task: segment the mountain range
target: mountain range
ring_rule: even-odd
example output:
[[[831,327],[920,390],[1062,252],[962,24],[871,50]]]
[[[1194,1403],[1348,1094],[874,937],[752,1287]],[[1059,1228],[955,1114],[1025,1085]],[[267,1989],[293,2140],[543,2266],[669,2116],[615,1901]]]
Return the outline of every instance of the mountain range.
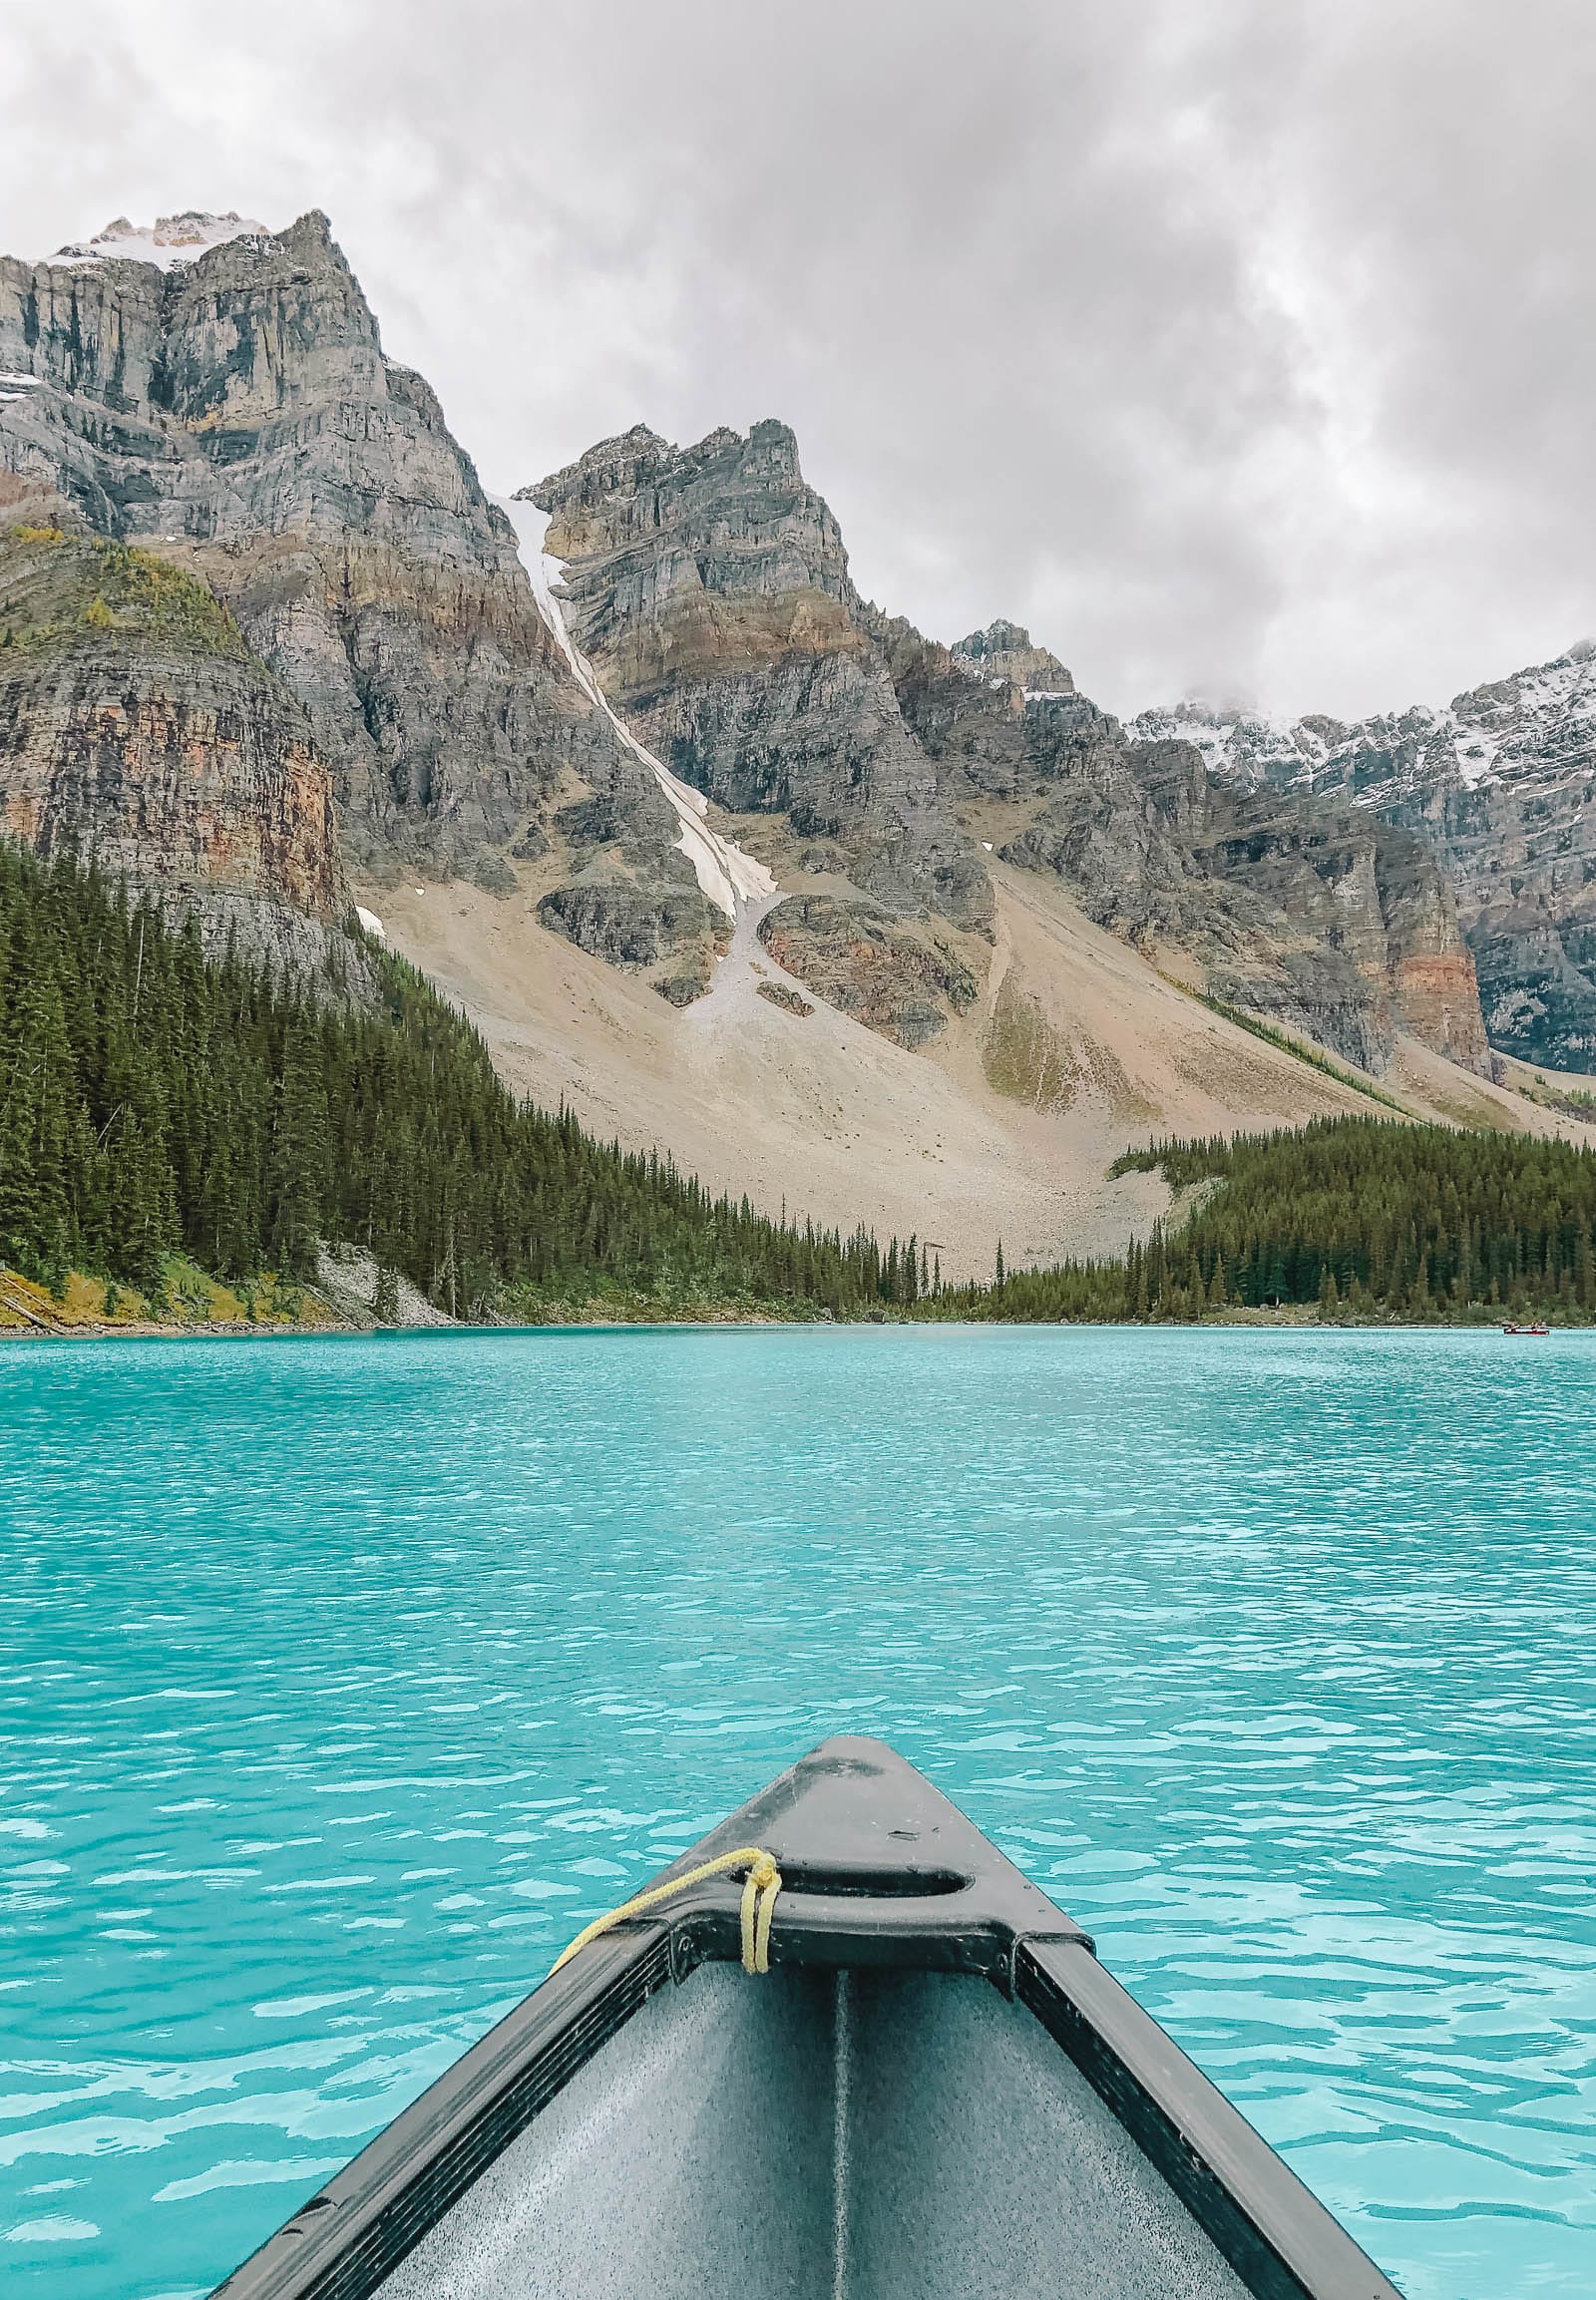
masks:
[[[1596,947],[1583,898],[1595,672],[1583,655],[1402,719],[1285,728],[1188,704],[1121,724],[1080,694],[1064,664],[1006,620],[946,647],[858,594],[835,514],[804,480],[793,432],[773,420],[676,448],[641,425],[496,502],[423,379],[385,356],[377,322],[321,214],[282,230],[197,213],[108,231],[41,263],[0,258],[0,826],[46,852],[70,843],[200,916],[204,929],[357,987],[363,919],[421,964],[478,1020],[510,1082],[766,1204],[939,1240],[951,1272],[985,1266],[999,1234],[1012,1261],[1116,1246],[1163,1203],[1156,1176],[1106,1177],[1114,1153],[1154,1132],[1226,1132],[1374,1105],[1519,1129],[1548,1124],[1504,1057],[1577,1068],[1596,1041]]]
[[[1445,869],[1475,962],[1490,1043],[1527,1061],[1575,1071],[1596,1068],[1596,644],[1584,642],[1555,659],[1458,695],[1442,710],[1420,706],[1351,724],[1318,714],[1287,724],[1191,703],[1138,716],[1131,731],[1144,739],[1185,741],[1200,752],[1210,773],[1242,792],[1285,791],[1359,807],[1381,821],[1423,836]]]

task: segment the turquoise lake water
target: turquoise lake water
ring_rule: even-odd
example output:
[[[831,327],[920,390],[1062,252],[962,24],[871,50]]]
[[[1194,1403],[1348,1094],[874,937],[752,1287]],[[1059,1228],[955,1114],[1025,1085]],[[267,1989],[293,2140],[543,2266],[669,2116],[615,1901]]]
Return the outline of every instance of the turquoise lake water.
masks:
[[[827,1731],[877,1731],[922,1765],[1097,1938],[1102,1956],[1416,2300],[1590,2299],[1596,2274],[1596,1337],[834,1329],[0,1347],[0,2275],[21,2300],[176,2300],[202,2293],[531,1985],[567,1939]]]

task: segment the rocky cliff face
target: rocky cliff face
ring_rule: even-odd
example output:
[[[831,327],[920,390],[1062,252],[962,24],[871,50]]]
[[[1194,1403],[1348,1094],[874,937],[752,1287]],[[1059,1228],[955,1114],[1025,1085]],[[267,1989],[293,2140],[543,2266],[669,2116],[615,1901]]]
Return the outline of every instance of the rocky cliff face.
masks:
[[[1055,699],[1075,693],[1073,677],[1050,651],[1032,644],[1028,630],[1005,620],[999,620],[956,643],[951,652],[954,665],[972,677],[1008,690],[1020,706],[1029,699]]]
[[[677,958],[670,979],[703,978],[713,939],[711,913],[676,847],[679,825],[652,778],[582,685],[534,595],[511,520],[487,498],[424,380],[385,358],[375,318],[319,213],[273,235],[234,217],[177,216],[143,232],[122,221],[90,244],[38,265],[0,258],[0,482],[63,506],[105,537],[137,541],[214,587],[249,647],[299,703],[316,753],[332,767],[345,857],[380,877],[411,866],[470,875],[499,893],[514,883],[506,852],[537,863],[551,925],[624,965]],[[155,844],[140,868],[156,879],[176,866]]]
[[[565,564],[566,615],[610,698],[675,775],[732,811],[784,814],[820,868],[838,871],[890,912],[983,927],[990,914],[990,893],[978,853],[948,816],[930,763],[907,729],[849,576],[840,531],[827,505],[803,482],[793,433],[770,421],[742,436],[724,429],[681,451],[640,426],[523,492],[552,516],[546,549]]]
[[[945,649],[925,640],[905,622],[876,621],[907,722],[937,763],[951,800],[980,823],[1002,860],[1059,877],[1091,919],[1155,954],[1159,946],[1184,951],[1201,961],[1210,993],[1267,1015],[1377,1073],[1387,1068],[1398,1028],[1477,1071],[1488,1062],[1472,968],[1445,880],[1422,840],[1345,809],[1260,788],[1244,794],[1208,769],[1198,749],[1181,739],[1132,743],[1116,721],[1077,692],[1065,668],[1008,623]]]
[[[39,265],[0,260],[0,468],[57,492],[101,534],[148,543],[207,578],[232,611],[244,638],[298,698],[337,780],[349,853],[359,861],[421,856],[443,867],[469,871],[485,851],[521,840],[565,774],[625,779],[612,732],[578,688],[536,607],[509,522],[488,500],[424,380],[385,358],[371,310],[319,213],[273,235],[244,227],[166,267],[124,252],[154,236],[117,231],[81,252]]]
[[[551,515],[546,550],[564,563],[565,615],[612,701],[677,775],[731,810],[784,816],[798,842],[780,875],[788,897],[761,930],[772,954],[829,999],[912,1047],[978,996],[982,952],[958,933],[986,927],[992,898],[973,832],[1004,861],[1057,876],[1094,921],[1139,944],[1194,955],[1214,994],[1251,1006],[1378,1072],[1403,1026],[1471,1067],[1487,1060],[1471,968],[1444,881],[1420,841],[1343,810],[1267,793],[1244,802],[1187,744],[1139,745],[1077,691],[1066,667],[1019,626],[1001,620],[945,649],[857,596],[835,517],[803,480],[792,433],[772,422],[677,450],[640,426],[524,492]]]
[[[1426,839],[1446,869],[1477,969],[1490,1042],[1527,1060],[1564,1068],[1596,1068],[1596,648],[1585,646],[1542,666],[1461,694],[1443,711],[1420,708],[1353,724],[1315,715],[1289,725],[1191,704],[1141,715],[1133,730],[1195,743],[1215,777],[1246,790],[1282,789],[1349,807]]]
[[[331,934],[346,910],[329,769],[315,747],[306,717],[275,676],[251,655],[228,616],[200,581],[137,551],[57,528],[0,526],[0,829],[48,854],[69,847],[161,891],[179,908],[196,907],[214,939],[233,929],[255,950],[317,966],[335,946]]]
[[[1489,1059],[1472,961],[1460,934],[1454,902],[1432,852],[1421,837],[1348,810],[1267,791],[1240,792],[1209,775],[1193,745],[1172,741],[1131,745],[1131,770],[1188,857],[1203,888],[1180,939],[1208,956],[1210,991],[1314,1036],[1377,1075],[1388,1065],[1395,1030],[1402,1028],[1467,1069],[1488,1073]]]
[[[188,214],[141,232],[126,222],[42,265],[0,258],[0,488],[16,525],[81,527],[189,577],[237,640],[200,655],[130,620],[130,599],[93,633],[80,600],[70,646],[27,639],[10,694],[8,820],[38,842],[88,832],[136,876],[327,916],[339,900],[327,776],[344,856],[381,877],[413,865],[531,890],[545,924],[683,1002],[704,986],[736,903],[770,884],[693,813],[705,800],[759,819],[785,897],[761,929],[781,962],[903,1045],[921,1045],[977,997],[992,936],[993,894],[981,847],[1059,878],[1094,919],[1132,940],[1194,953],[1213,985],[1379,1068],[1400,1023],[1472,1061],[1472,982],[1442,886],[1405,832],[1434,825],[1325,806],[1319,786],[1281,794],[1274,769],[1243,793],[1181,741],[1135,744],[1018,625],[1001,622],[944,649],[859,598],[834,515],[803,479],[793,434],[777,422],[675,448],[639,427],[524,492],[549,515],[546,549],[566,564],[558,603],[521,513],[489,502],[423,379],[387,359],[371,309],[318,213],[276,234],[237,218]],[[1522,851],[1556,875],[1528,809]]]

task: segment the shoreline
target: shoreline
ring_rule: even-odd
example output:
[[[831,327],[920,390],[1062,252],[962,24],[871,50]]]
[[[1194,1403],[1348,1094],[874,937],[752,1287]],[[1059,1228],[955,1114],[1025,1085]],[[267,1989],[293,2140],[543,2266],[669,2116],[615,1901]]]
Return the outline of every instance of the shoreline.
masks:
[[[602,1333],[828,1330],[853,1333],[885,1330],[1031,1332],[1161,1332],[1191,1334],[1225,1331],[1366,1334],[1501,1334],[1504,1320],[1494,1316],[1474,1321],[1423,1321],[1395,1319],[1321,1319],[1300,1308],[1277,1311],[1238,1309],[1198,1321],[975,1320],[806,1318],[731,1314],[672,1317],[660,1314],[630,1318],[585,1318],[570,1315],[533,1322],[384,1326],[334,1320],[250,1324],[237,1321],[171,1323],[142,1321],[73,1324],[52,1328],[0,1325],[0,1345],[122,1342],[272,1342],[420,1336],[513,1336]],[[1542,1340],[1558,1334],[1595,1333],[1596,1326],[1551,1324]]]

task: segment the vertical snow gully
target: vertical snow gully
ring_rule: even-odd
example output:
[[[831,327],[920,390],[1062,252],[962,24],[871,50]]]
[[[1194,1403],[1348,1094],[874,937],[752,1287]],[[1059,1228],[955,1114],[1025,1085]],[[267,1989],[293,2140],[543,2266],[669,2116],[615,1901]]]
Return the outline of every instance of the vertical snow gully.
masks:
[[[744,907],[776,896],[776,882],[766,867],[707,826],[708,799],[672,774],[629,730],[604,695],[591,664],[572,638],[551,583],[558,578],[558,563],[547,559],[542,548],[549,517],[524,499],[493,498],[516,531],[519,557],[526,568],[541,617],[559,645],[578,684],[612,727],[622,744],[652,775],[677,817],[680,832],[675,845],[689,859],[704,897],[735,924]]]

